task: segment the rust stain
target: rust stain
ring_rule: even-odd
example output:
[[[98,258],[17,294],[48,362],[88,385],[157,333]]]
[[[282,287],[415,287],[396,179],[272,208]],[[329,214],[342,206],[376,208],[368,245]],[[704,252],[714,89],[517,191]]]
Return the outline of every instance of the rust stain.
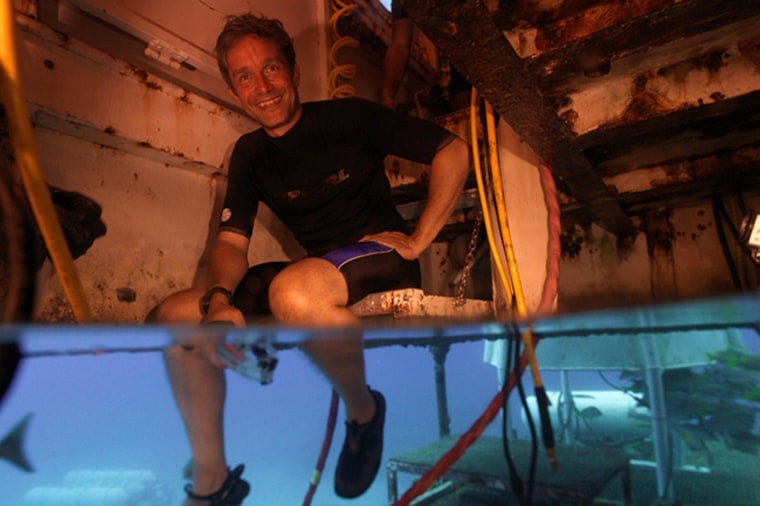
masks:
[[[635,2],[615,0],[604,2],[589,6],[589,2],[582,0],[565,0],[555,12],[544,12],[544,17],[548,22],[553,18],[559,20],[555,23],[549,23],[547,29],[537,31],[536,44],[541,50],[551,49],[589,36],[596,32],[621,24],[662,9],[670,4],[673,0],[639,0]],[[548,24],[537,19],[537,28]]]
[[[715,101],[716,102],[722,101],[726,98],[724,94],[720,92],[715,92],[710,95],[711,99]]]
[[[674,228],[671,221],[672,213],[672,209],[666,209],[653,212],[647,214],[647,218],[642,225],[647,237],[647,247],[650,257],[656,253],[662,254],[663,252],[668,253],[672,252],[673,241],[675,237]]]
[[[388,174],[394,178],[398,178],[400,175],[400,161],[394,158],[391,163],[391,167],[387,170]]]
[[[730,59],[730,53],[728,48],[716,48],[704,54],[690,58],[662,68],[658,72],[659,76],[672,78],[677,83],[684,84],[689,73],[693,71],[705,70],[712,75],[716,74],[724,67],[725,67]]]
[[[572,129],[579,118],[578,112],[574,109],[571,109],[564,112],[560,115],[561,120]]]
[[[129,303],[135,302],[136,298],[136,293],[134,289],[127,287],[120,287],[116,289],[117,298],[120,302],[124,302]]]
[[[162,90],[161,85],[154,81],[150,80],[150,76],[147,71],[138,68],[130,65],[131,71],[138,77],[139,81],[143,83],[148,89]]]
[[[741,55],[754,64],[756,72],[760,73],[760,36],[740,41],[738,45],[738,49]]]
[[[62,47],[67,48],[69,47],[71,40],[69,36],[65,33],[58,30],[54,30],[54,32],[56,36],[59,40]]]
[[[603,76],[609,73],[611,69],[610,59],[606,51],[601,48],[590,48],[578,54],[577,61],[578,66],[582,69],[585,76],[590,78]]]
[[[153,81],[147,80],[149,81],[144,81],[145,86],[150,89],[158,90],[162,90],[162,89],[161,85]]]
[[[633,96],[631,101],[621,117],[621,123],[632,123],[671,111],[673,108],[665,99],[656,93],[649,92],[645,92],[640,94]]]
[[[562,257],[573,259],[578,257],[582,249],[584,241],[584,236],[575,229],[563,230],[560,236],[561,252]]]
[[[709,220],[705,223],[701,223],[696,225],[696,231],[691,233],[691,239],[695,241],[701,238],[705,231],[706,231],[713,226],[713,221]],[[701,210],[700,212],[700,217],[704,214]]]

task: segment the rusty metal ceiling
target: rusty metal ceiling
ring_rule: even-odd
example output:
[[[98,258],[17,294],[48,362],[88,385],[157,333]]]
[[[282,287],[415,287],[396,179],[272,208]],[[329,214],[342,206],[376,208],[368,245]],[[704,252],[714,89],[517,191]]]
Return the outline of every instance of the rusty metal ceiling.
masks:
[[[760,2],[736,0],[400,0],[416,23],[549,165],[571,200],[564,209],[578,219],[594,221],[621,236],[632,232],[630,216],[640,210],[706,198],[717,192],[760,191]]]

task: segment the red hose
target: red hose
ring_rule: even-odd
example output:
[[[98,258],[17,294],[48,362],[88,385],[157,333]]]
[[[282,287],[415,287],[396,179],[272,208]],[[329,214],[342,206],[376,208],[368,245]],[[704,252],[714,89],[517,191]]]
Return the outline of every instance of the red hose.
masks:
[[[540,180],[543,191],[545,204],[547,208],[547,218],[548,238],[546,267],[547,271],[542,292],[542,296],[537,311],[538,315],[552,312],[558,291],[559,268],[561,255],[561,243],[560,239],[561,233],[560,207],[557,197],[556,185],[550,168],[541,161],[539,168]]]
[[[318,460],[307,491],[302,506],[309,506],[318,486],[330,448],[336,424],[337,414],[339,399],[337,392],[332,389],[332,394],[326,430]]]
[[[508,394],[516,385],[517,377],[523,373],[527,364],[527,359],[524,353],[519,358],[518,372],[513,370],[503,388],[495,395],[479,418],[475,421],[467,432],[463,434],[453,447],[426,473],[410,487],[407,491],[393,506],[408,506],[415,498],[423,493],[459,459],[464,453],[478,438],[499,412],[503,403],[503,392],[505,388]],[[538,339],[533,337],[534,345],[537,345]]]
[[[417,497],[423,493],[451,467],[477,439],[498,414],[503,404],[504,389],[508,395],[515,386],[518,377],[522,375],[527,365],[527,359],[524,352],[520,357],[517,371],[513,370],[510,374],[508,381],[494,397],[481,415],[470,428],[457,442],[432,468],[410,487],[407,491],[393,506],[407,506]],[[559,205],[556,196],[556,186],[551,171],[544,163],[540,163],[540,177],[548,213],[547,217],[549,234],[547,261],[547,273],[537,313],[547,313],[552,311],[558,288],[559,266],[561,253],[560,236],[561,230]],[[534,348],[538,343],[538,338],[534,334],[533,339]]]

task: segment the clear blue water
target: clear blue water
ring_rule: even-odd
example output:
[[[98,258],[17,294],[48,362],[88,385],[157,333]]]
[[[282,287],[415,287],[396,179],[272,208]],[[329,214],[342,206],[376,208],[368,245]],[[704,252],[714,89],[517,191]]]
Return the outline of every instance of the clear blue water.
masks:
[[[122,354],[26,359],[0,414],[0,434],[5,435],[15,423],[28,413],[33,413],[25,443],[26,453],[37,472],[28,475],[0,460],[0,476],[5,506],[23,506],[25,494],[34,487],[62,485],[65,474],[73,469],[150,470],[165,486],[172,505],[181,503],[183,483],[182,470],[190,455],[185,436],[165,375],[162,359],[159,353]],[[303,355],[296,351],[282,351],[273,384],[262,386],[233,373],[228,374],[228,395],[225,427],[229,464],[246,463],[245,477],[252,483],[252,492],[246,504],[301,504],[323,440],[331,393],[330,387]],[[395,455],[438,438],[432,356],[426,349],[393,347],[366,351],[369,383],[383,392],[388,400],[385,455]],[[447,360],[448,390],[453,432],[462,432],[476,418],[497,390],[496,369],[482,362],[482,343],[455,345]],[[344,433],[341,413],[322,482],[313,500],[312,505],[357,504],[375,505],[387,503],[384,470],[371,488],[360,500],[346,501],[336,498],[332,491],[332,475]]]
[[[183,498],[183,467],[190,456],[184,432],[167,382],[161,357],[157,352],[31,358],[25,360],[0,413],[0,437],[25,415],[32,414],[24,444],[26,455],[37,471],[28,475],[0,459],[1,505],[25,506],[25,496],[35,488],[61,486],[67,473],[76,470],[139,470],[152,472],[168,498],[168,504],[179,505]],[[331,392],[329,386],[304,356],[295,350],[282,351],[273,384],[262,386],[231,372],[228,376],[228,394],[225,427],[229,464],[245,463],[252,491],[245,504],[270,505],[300,505],[307,490],[324,434]],[[385,393],[388,403],[384,460],[437,440],[438,428],[432,355],[425,348],[393,346],[366,351],[369,384]],[[483,362],[483,342],[453,344],[446,363],[448,397],[452,434],[465,432],[497,392],[498,385],[496,368]],[[388,504],[386,478],[384,466],[371,489],[361,498],[350,501],[337,498],[332,491],[333,472],[344,433],[342,410],[322,482],[311,504],[316,506]],[[580,390],[610,390],[595,371],[573,371],[573,388]],[[559,372],[547,370],[543,375],[547,390],[559,390]],[[757,335],[747,331],[742,339],[757,353],[759,349]],[[412,476],[400,474],[399,487],[402,492],[412,484]],[[500,417],[487,430],[486,435],[500,435]],[[518,436],[525,437],[525,426],[517,425]],[[76,340],[68,334],[64,341],[70,344]],[[530,377],[526,375],[526,388],[531,391]],[[618,380],[614,372],[607,372],[607,377]]]

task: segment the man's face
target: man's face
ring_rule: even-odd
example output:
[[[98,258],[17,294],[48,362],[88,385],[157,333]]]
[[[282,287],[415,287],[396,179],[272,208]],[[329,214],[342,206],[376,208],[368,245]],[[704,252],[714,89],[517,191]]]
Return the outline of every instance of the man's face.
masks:
[[[299,78],[298,68],[291,69],[275,43],[250,36],[243,38],[230,48],[226,56],[231,81],[233,86],[232,93],[237,103],[255,120],[260,123],[270,136],[277,137],[284,135],[299,119],[302,111],[297,89]]]

